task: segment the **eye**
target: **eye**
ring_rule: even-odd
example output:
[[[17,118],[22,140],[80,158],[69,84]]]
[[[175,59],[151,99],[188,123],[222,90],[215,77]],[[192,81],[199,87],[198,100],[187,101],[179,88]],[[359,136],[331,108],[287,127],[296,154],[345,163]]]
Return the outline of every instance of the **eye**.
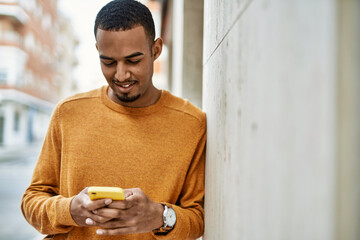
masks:
[[[142,60],[138,59],[140,60],[132,60],[128,59],[127,62],[130,64],[136,64],[140,62]]]
[[[102,63],[106,66],[110,66],[115,64],[117,62],[113,61],[109,62],[102,61]]]

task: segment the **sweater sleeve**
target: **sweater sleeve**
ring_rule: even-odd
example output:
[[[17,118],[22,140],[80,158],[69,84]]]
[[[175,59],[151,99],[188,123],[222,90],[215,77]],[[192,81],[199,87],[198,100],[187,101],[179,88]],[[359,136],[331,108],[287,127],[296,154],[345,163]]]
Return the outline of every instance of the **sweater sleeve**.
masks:
[[[179,239],[179,235],[183,239],[196,239],[202,236],[204,229],[204,212],[203,208],[204,194],[204,180],[205,158],[206,130],[206,120],[205,116],[200,129],[200,138],[189,169],[187,175],[181,194],[176,204],[166,204],[174,209],[177,218],[176,223],[173,229],[165,235],[160,233],[154,235],[156,239]]]
[[[61,144],[61,137],[59,123],[59,110],[57,107],[53,114],[43,146],[37,163],[33,175],[30,185],[24,193],[21,203],[21,209],[26,220],[42,234],[56,234],[69,232],[75,226],[77,226],[70,213],[70,204],[73,197],[66,197],[59,195],[60,184],[59,182],[60,174]]]

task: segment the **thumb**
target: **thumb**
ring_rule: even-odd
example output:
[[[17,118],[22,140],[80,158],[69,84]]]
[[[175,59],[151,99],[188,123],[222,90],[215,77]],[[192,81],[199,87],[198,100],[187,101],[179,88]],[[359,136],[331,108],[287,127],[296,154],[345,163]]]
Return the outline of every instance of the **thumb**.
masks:
[[[126,199],[134,195],[133,189],[124,189],[124,193],[125,199]]]

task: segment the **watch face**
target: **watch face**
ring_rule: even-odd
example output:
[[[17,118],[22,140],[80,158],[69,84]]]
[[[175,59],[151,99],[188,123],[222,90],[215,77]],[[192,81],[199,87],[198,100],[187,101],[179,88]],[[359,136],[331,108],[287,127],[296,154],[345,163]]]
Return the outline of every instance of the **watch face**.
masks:
[[[168,208],[166,214],[166,225],[172,227],[175,225],[176,221],[176,216],[175,212],[172,208]]]

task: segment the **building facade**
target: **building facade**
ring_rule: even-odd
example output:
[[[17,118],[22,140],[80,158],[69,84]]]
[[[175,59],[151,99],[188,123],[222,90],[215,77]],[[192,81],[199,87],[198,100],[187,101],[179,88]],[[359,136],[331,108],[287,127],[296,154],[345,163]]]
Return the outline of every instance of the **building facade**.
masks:
[[[42,140],[47,129],[47,125],[54,105],[60,98],[76,87],[72,78],[72,70],[76,63],[72,52],[78,43],[69,24],[58,12],[57,0],[0,0],[0,146],[5,147],[22,145]]]
[[[360,191],[358,185],[360,178],[360,96],[360,46],[360,0],[324,0],[314,1],[292,0],[240,0],[236,1],[214,0],[195,1],[189,0],[162,0],[165,23],[162,30],[165,43],[169,45],[170,85],[174,92],[195,102],[202,98],[202,107],[207,115],[207,131],[205,191],[205,230],[204,239],[289,240],[311,239],[316,240],[360,240]]]

